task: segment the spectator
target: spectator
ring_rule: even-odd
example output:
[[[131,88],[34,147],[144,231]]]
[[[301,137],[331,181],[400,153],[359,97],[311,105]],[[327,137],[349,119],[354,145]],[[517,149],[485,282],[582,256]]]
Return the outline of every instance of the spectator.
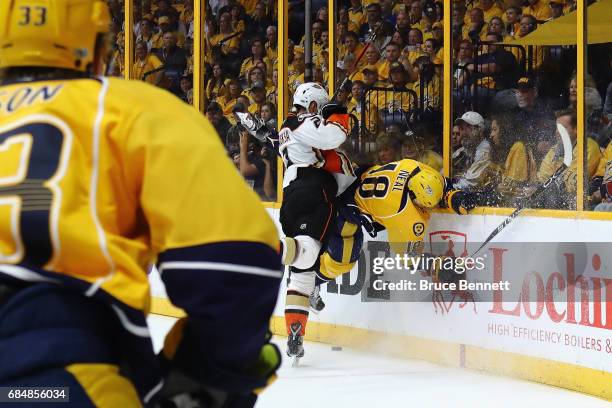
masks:
[[[266,101],[266,91],[264,82],[260,81],[255,81],[252,85],[251,89],[249,91],[249,96],[251,103],[248,108],[248,111],[257,117],[261,119],[261,110],[263,105]]]
[[[349,31],[345,36],[344,42],[344,46],[340,49],[339,58],[342,59],[348,54],[352,54],[355,59],[360,55],[363,49],[363,45],[360,44],[359,39],[356,33]],[[372,49],[372,46],[368,47]]]
[[[577,115],[575,110],[565,110],[557,113],[556,123],[561,124],[567,131],[574,148],[572,154],[572,161],[568,169],[564,174],[562,183],[552,186],[555,190],[548,194],[540,198],[539,204],[547,208],[556,208],[575,209],[576,184],[577,170],[577,150],[576,146],[577,132]],[[560,136],[557,129],[555,133],[557,143],[551,147],[540,165],[537,175],[538,182],[543,183],[549,179],[562,163],[564,151]],[[596,175],[601,158],[601,154],[598,143],[590,137],[586,137],[586,143],[587,159],[585,165],[585,172],[588,179],[592,179]]]
[[[511,88],[516,82],[519,74],[519,67],[513,54],[497,44],[502,43],[502,35],[494,33],[488,33],[485,39],[488,44],[485,53],[479,56],[477,61],[478,65],[468,63],[467,68],[476,81],[475,86],[479,87],[477,94],[482,100],[479,106],[483,106],[494,96],[496,88],[498,90]],[[484,80],[491,79],[488,81]]]
[[[349,24],[348,29],[351,31],[357,32],[363,23],[365,23],[365,17],[362,6],[361,0],[350,0],[351,7],[348,10],[348,16]]]
[[[208,82],[206,86],[206,96],[208,101],[213,101],[220,97],[227,95],[228,91],[228,84],[231,79],[227,78],[220,64],[217,63],[212,66],[212,77]]]
[[[382,19],[382,13],[380,4],[376,3],[371,3],[367,6],[366,11],[367,15],[366,22],[360,26],[359,35],[360,38],[365,39],[371,30],[373,32],[378,29],[379,35],[380,37],[391,36],[393,32],[393,25],[390,23]],[[379,28],[379,23],[381,25]]]
[[[262,61],[267,65],[265,66],[271,66],[271,62],[267,57],[265,48],[263,40],[256,38],[251,41],[251,52],[250,56],[243,61],[240,70],[239,76],[245,78],[250,69],[256,66],[257,62]]]
[[[290,66],[289,73],[288,83],[290,94],[292,95],[297,87],[304,82],[305,64],[303,49],[299,48],[295,48],[293,61],[292,68]]]
[[[452,154],[451,159],[452,170],[451,174],[454,176],[459,175],[464,173],[467,168],[467,163],[468,159],[467,152],[466,148],[462,145],[462,135],[460,126],[458,124],[454,124],[452,129],[451,138],[451,150]]]
[[[230,73],[235,73],[237,64],[239,64],[238,59],[240,37],[234,31],[231,24],[231,17],[229,13],[225,11],[219,18],[219,26],[218,33],[213,35],[210,39],[210,47],[212,47],[212,56],[215,63],[220,63],[222,66],[224,71]]]
[[[491,125],[490,140],[492,145],[491,154],[491,162],[498,168],[500,179],[497,190],[501,197],[502,205],[514,205],[515,200],[522,198],[527,194],[526,188],[528,184],[536,180],[536,174],[537,170],[531,149],[525,142],[520,139],[520,135],[514,130],[514,125],[511,117],[507,114],[497,114],[492,118]]]
[[[462,39],[468,39],[462,34],[467,31],[465,21],[466,8],[464,4],[461,3],[457,4],[453,3],[451,21],[451,25],[452,37],[453,41],[458,41]]]
[[[470,10],[470,23],[464,26],[463,29],[462,38],[470,39],[472,42],[476,42],[481,39],[484,39],[486,34],[488,31],[488,25],[484,19],[484,14],[482,9],[475,7]]]
[[[518,108],[515,113],[514,119],[516,123],[516,131],[524,137],[526,142],[535,144],[537,148],[535,153],[538,158],[543,156],[547,152],[554,143],[555,122],[554,111],[538,97],[538,90],[535,82],[532,78],[526,77],[522,77],[517,84],[518,91],[516,95]]]
[[[485,134],[485,125],[483,117],[478,112],[468,111],[454,122],[460,126],[462,137],[462,144],[466,148],[468,159],[466,164],[467,170],[453,181],[453,187],[460,189],[473,191],[489,184],[491,177],[491,145]]]
[[[401,11],[397,14],[396,19],[395,30],[401,33],[407,33],[410,29],[411,28],[410,23],[410,19],[407,13],[403,11]]]
[[[226,146],[228,146],[227,139],[228,135],[231,125],[227,118],[223,114],[222,108],[220,104],[216,102],[210,102],[206,110],[206,115],[207,117],[214,127],[217,133]]]
[[[501,40],[497,41],[501,43],[503,39],[505,36],[505,27],[503,21],[500,17],[494,17],[490,20],[489,25],[489,33],[493,33],[498,34],[501,36]]]
[[[520,28],[520,23],[522,12],[519,7],[510,7],[506,9],[505,15],[506,19],[506,23],[505,28],[506,36],[505,40],[508,41],[515,37],[517,35]]]
[[[153,47],[153,36],[154,36],[152,28],[153,23],[148,19],[144,18],[140,21],[139,28],[139,33],[136,39],[136,43],[143,42],[147,48],[147,52],[150,52]]]
[[[187,66],[187,55],[185,51],[176,45],[176,34],[168,30],[163,37],[163,48],[157,51],[156,55],[163,63],[165,68],[164,73],[168,85],[167,89],[176,94],[179,94],[179,79],[183,74]]]
[[[312,49],[313,61],[315,61],[322,50],[324,46],[324,41],[323,43],[322,37],[323,29],[324,25],[322,21],[315,20],[312,24],[311,32],[312,38]],[[305,37],[303,36],[300,43],[300,47],[304,47]]]
[[[414,70],[418,76],[418,80],[413,84],[412,88],[417,94],[422,101],[421,109],[427,114],[432,114],[441,110],[441,85],[442,81],[439,70],[435,65],[441,65],[442,61],[436,60],[432,63],[427,55],[419,57],[414,63]],[[415,105],[412,109],[416,109]]]
[[[421,132],[425,130],[426,134],[420,135],[411,134],[410,130],[406,132],[406,137],[402,144],[402,158],[416,160],[441,172],[443,169],[443,157],[431,148],[431,134],[426,130],[427,126],[421,126]]]
[[[421,2],[417,0],[413,0],[410,4],[409,15],[411,28],[415,28],[420,30],[421,32],[425,32],[426,27],[423,21],[423,8]]]
[[[408,46],[403,50],[403,54],[408,64],[413,65],[417,58],[422,55],[423,34],[420,30],[416,28],[411,28],[408,34]]]
[[[260,154],[265,167],[265,172],[263,186],[263,194],[262,198],[271,201],[276,201],[277,170],[276,163],[276,157],[274,152],[266,147],[263,147]]]
[[[527,0],[528,5],[523,8],[522,15],[530,15],[534,17],[537,21],[542,22],[546,21],[550,19],[552,15],[552,11],[548,1],[540,0]]]
[[[272,129],[277,129],[277,114],[276,107],[273,103],[269,101],[265,101],[262,105],[260,113],[261,118],[268,127]]]
[[[230,11],[232,31],[237,32],[244,32],[246,27],[245,24],[245,12],[243,7],[239,4],[235,4],[231,6]]]
[[[178,95],[180,99],[189,104],[193,104],[193,91],[192,76],[182,76],[179,83],[180,85],[180,91]]]
[[[133,68],[133,75],[135,79],[141,80],[154,85],[159,86],[160,82],[163,77],[162,71],[153,72],[162,66],[162,63],[156,55],[149,53],[146,42],[142,41],[136,43],[135,48],[135,58]]]
[[[612,211],[612,142],[610,142],[602,155],[596,175],[599,179],[596,184],[599,189],[599,193],[597,199],[602,201],[593,209],[596,211]]]
[[[260,1],[256,4],[254,12],[251,14],[251,18],[247,24],[247,33],[251,39],[255,37],[260,38],[265,37],[267,27],[273,24],[272,20],[267,12],[267,7],[265,1]]]
[[[376,151],[378,160],[377,164],[384,164],[396,161],[400,159],[401,151],[401,144],[396,134],[382,134],[377,137],[376,142]]]
[[[499,18],[504,14],[504,10],[499,7],[495,0],[480,0],[479,5],[483,12],[485,22],[490,24],[492,19],[496,17]]]
[[[385,59],[379,67],[378,71],[378,75],[381,80],[387,80],[389,77],[389,70],[392,64],[398,62],[400,55],[400,49],[399,45],[391,41],[385,48]]]
[[[278,39],[277,30],[276,26],[272,25],[266,29],[266,38],[267,40],[265,44],[265,51],[268,61],[273,62],[277,60],[278,49],[278,45],[277,43]]]
[[[278,70],[274,69],[272,73],[272,84],[268,91],[267,90],[266,99],[269,101],[275,106],[277,106],[278,86]]]
[[[160,31],[152,36],[151,40],[153,49],[160,49],[164,47],[164,37],[166,33],[174,33],[176,44],[180,47],[184,47],[185,39],[183,35],[172,29],[170,22],[170,18],[167,16],[163,16],[159,18],[158,23]]]
[[[240,149],[239,170],[247,183],[261,196],[265,196],[263,188],[266,169],[260,154],[261,149],[253,140],[252,136],[245,130],[240,131],[239,145]]]
[[[564,14],[564,4],[563,2],[558,0],[548,2],[551,9],[551,16],[549,20],[553,20],[557,18],[562,17]]]
[[[170,0],[157,0],[157,8],[155,12],[154,11],[154,16],[161,28],[161,20],[165,17],[167,17],[168,24],[173,23],[169,28],[171,30],[178,30],[179,15],[177,10],[170,6]]]
[[[236,79],[231,79],[228,83],[228,92],[226,96],[217,97],[217,101],[221,107],[225,116],[230,122],[234,124],[235,119],[232,113],[234,106],[237,102],[239,97],[242,93],[242,88],[239,81]]]
[[[376,46],[372,44],[366,49],[364,56],[365,64],[362,69],[368,68],[372,70],[376,70],[378,72],[382,63],[380,60],[380,54]],[[611,108],[612,111],[612,106]],[[612,101],[611,104],[612,105]]]

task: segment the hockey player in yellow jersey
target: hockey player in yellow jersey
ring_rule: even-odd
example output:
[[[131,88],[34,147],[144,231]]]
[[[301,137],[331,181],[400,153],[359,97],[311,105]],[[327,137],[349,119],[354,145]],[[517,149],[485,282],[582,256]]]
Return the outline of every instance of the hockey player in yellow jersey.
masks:
[[[360,178],[337,199],[338,213],[335,222],[335,229],[330,233],[325,252],[320,256],[316,282],[313,297],[317,298],[320,284],[333,280],[342,274],[350,271],[358,259],[363,243],[362,225],[373,238],[379,232],[386,229],[391,247],[396,253],[402,253],[419,247],[411,244],[422,242],[429,220],[431,210],[436,207],[451,208],[458,214],[466,214],[476,206],[477,195],[449,188],[450,183],[436,170],[415,160],[406,159],[395,162],[370,167],[361,172]],[[319,311],[324,307],[324,303],[320,301],[310,307]],[[306,322],[302,322],[303,327],[306,328]]]
[[[76,406],[123,407],[151,406],[189,396],[203,406],[253,407],[257,393],[271,381],[280,362],[279,350],[269,342],[268,326],[281,278],[277,230],[253,191],[247,187],[227,157],[218,136],[203,115],[165,91],[143,83],[98,77],[110,18],[105,0],[13,0],[0,2],[0,328],[0,387],[69,387],[69,401]],[[146,320],[151,302],[146,270],[155,261],[171,301],[186,312],[167,336],[162,354],[155,356]]]

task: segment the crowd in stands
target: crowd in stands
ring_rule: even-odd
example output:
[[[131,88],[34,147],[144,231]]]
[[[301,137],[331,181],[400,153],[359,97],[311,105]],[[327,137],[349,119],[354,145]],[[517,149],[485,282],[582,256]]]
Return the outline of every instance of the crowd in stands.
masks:
[[[356,162],[386,162],[406,157],[417,159],[442,170],[443,13],[451,13],[452,103],[454,119],[459,119],[453,129],[452,174],[459,187],[488,192],[489,205],[510,206],[525,197],[554,170],[560,156],[555,122],[563,122],[575,130],[576,88],[576,50],[574,46],[518,46],[511,43],[577,8],[574,0],[452,0],[448,2],[428,0],[338,0],[336,33],[337,60],[332,68],[328,62],[328,13],[326,0],[312,0],[312,70],[314,80],[328,88],[329,70],[335,69],[337,101],[346,105],[352,118],[353,129],[350,142],[345,147]],[[245,109],[276,127],[278,87],[277,54],[277,2],[270,0],[212,0],[206,2],[204,37],[204,104],[206,113],[216,128],[238,168],[264,200],[276,199],[276,158],[237,128],[234,112]],[[134,0],[134,77],[169,90],[190,104],[193,99],[193,0]],[[612,117],[612,54],[608,45],[590,47],[586,83],[588,130],[586,170],[589,195],[588,206],[593,207],[601,201],[596,186],[603,179],[612,179],[612,169],[604,170],[610,157],[608,116]],[[286,90],[290,96],[299,84],[304,83],[306,69],[303,0],[289,1],[288,81]],[[549,208],[572,208],[576,202],[575,162],[553,194],[531,205]],[[108,0],[114,13],[116,50],[108,66],[108,73],[119,75],[123,72],[123,0]],[[461,119],[466,112],[477,125]],[[343,89],[338,89],[345,78],[349,79]]]

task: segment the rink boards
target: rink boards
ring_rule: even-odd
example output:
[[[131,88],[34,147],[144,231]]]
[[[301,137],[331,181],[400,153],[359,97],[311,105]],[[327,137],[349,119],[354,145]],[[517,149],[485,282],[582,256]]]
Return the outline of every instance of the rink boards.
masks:
[[[349,277],[341,278],[321,292],[328,307],[319,315],[311,314],[307,330],[307,338],[328,343],[365,348],[374,353],[397,355],[517,377],[579,391],[612,400],[612,281],[605,280],[611,277],[612,245],[603,243],[612,240],[612,221],[594,219],[552,218],[526,215],[516,219],[485,252],[503,254],[503,274],[526,265],[528,278],[513,291],[499,294],[494,299],[463,299],[446,296],[439,299],[419,291],[420,302],[401,301],[394,293],[372,293],[369,270],[364,280],[364,268],[354,267]],[[444,240],[453,242],[459,256],[463,240],[474,243],[484,239],[505,217],[496,215],[473,215],[460,217],[453,214],[441,213],[433,215],[424,241]],[[579,242],[559,246],[557,260],[540,259],[538,250],[521,252],[521,256],[506,256],[527,242]],[[178,312],[165,299],[165,293],[156,276],[152,276],[153,313],[174,315]],[[281,295],[271,323],[272,332],[281,335],[285,333],[283,314],[284,299]],[[269,209],[271,216],[278,220],[278,209]],[[386,239],[383,234],[375,239]]]

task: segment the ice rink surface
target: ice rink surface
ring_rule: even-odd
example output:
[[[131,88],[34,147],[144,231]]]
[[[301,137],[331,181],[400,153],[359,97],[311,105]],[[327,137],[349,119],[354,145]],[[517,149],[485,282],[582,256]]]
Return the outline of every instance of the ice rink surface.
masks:
[[[358,352],[345,348],[341,351],[333,351],[331,345],[319,343],[305,343],[306,356],[300,360],[300,367],[293,368],[288,360],[284,360],[279,372],[279,379],[260,396],[256,408],[438,408],[442,407],[467,408],[585,408],[612,407],[612,403],[592,397],[558,388],[517,380],[446,367],[415,360],[395,359],[377,356],[374,349],[368,353]],[[163,337],[175,319],[161,316],[149,316],[149,322],[156,350],[161,348]],[[275,338],[283,353],[285,349],[285,338]]]

